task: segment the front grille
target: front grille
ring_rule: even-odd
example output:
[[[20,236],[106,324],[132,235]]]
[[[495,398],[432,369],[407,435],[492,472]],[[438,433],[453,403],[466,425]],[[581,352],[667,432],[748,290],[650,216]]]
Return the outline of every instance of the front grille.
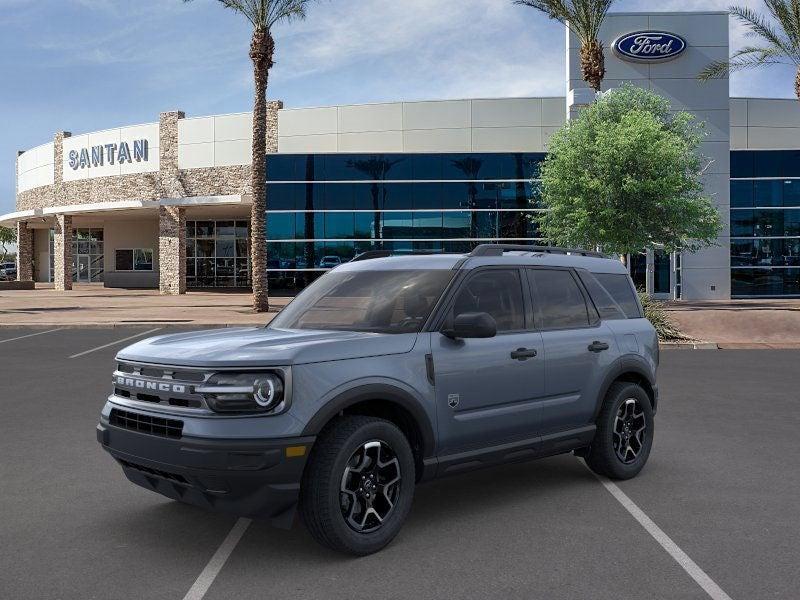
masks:
[[[171,438],[180,438],[182,434],[183,421],[174,419],[170,419],[155,417],[134,412],[126,411],[115,408],[111,410],[109,421],[111,425],[138,432],[157,436]]]
[[[179,483],[188,484],[188,482],[185,477],[179,474],[172,473],[157,469],[152,468],[127,461],[122,459],[118,459],[121,464],[125,467],[136,470],[143,473],[156,476]]]
[[[177,369],[172,367],[146,366],[133,363],[119,362],[113,376],[113,387],[115,396],[157,405],[190,409],[209,410],[202,395],[195,392],[195,388],[202,385],[213,373],[196,370]]]

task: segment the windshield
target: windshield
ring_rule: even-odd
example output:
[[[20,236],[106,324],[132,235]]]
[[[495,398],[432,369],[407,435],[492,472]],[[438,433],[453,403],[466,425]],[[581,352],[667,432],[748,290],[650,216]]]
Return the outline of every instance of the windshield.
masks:
[[[360,331],[380,333],[413,333],[419,331],[454,274],[453,270],[375,270],[341,271],[333,270],[316,280],[274,318],[269,328]]]

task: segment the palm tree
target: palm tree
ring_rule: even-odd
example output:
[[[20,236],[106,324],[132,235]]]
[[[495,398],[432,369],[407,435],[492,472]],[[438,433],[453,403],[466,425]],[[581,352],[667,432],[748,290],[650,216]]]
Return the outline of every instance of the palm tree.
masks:
[[[790,64],[796,67],[795,94],[800,100],[800,0],[765,0],[770,19],[747,7],[732,6],[728,11],[746,26],[748,37],[757,38],[762,45],[746,46],[734,52],[728,61],[716,61],[707,66],[699,75],[700,80],[723,77],[732,71],[758,67],[774,64]]]
[[[266,203],[266,131],[267,127],[266,98],[269,71],[272,67],[275,47],[272,31],[273,26],[281,22],[305,18],[307,5],[314,0],[218,0],[224,7],[235,11],[244,16],[253,27],[249,55],[253,63],[255,90],[253,117],[252,163],[252,187],[251,228],[252,232],[251,251],[252,284],[253,292],[253,309],[260,312],[269,310],[265,224]]]
[[[567,26],[570,30],[581,42],[580,59],[582,78],[596,92],[600,91],[602,81],[605,75],[603,46],[598,37],[601,26],[614,0],[514,0],[514,4],[529,6],[545,13],[549,18],[554,19]]]

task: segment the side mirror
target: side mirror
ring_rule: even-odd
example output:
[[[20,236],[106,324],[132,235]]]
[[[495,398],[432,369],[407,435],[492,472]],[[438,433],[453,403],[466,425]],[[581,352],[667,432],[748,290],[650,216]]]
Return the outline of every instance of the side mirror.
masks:
[[[452,339],[461,338],[490,338],[495,336],[497,332],[496,322],[492,316],[484,312],[469,312],[459,314],[454,320],[453,327],[441,330],[442,334]]]

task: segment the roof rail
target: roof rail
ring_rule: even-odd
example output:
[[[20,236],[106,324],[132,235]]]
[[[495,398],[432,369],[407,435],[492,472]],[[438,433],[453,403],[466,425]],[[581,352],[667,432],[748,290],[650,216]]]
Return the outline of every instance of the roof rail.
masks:
[[[469,256],[473,257],[488,256],[502,256],[504,252],[512,251],[572,255],[576,255],[601,258],[607,258],[607,256],[600,252],[591,251],[580,249],[565,248],[550,246],[524,245],[508,244],[480,244],[473,249]]]
[[[431,250],[402,250],[398,251],[388,250],[370,250],[361,253],[355,256],[348,262],[355,262],[379,258],[383,258],[391,256],[429,255],[445,253],[443,251]]]

